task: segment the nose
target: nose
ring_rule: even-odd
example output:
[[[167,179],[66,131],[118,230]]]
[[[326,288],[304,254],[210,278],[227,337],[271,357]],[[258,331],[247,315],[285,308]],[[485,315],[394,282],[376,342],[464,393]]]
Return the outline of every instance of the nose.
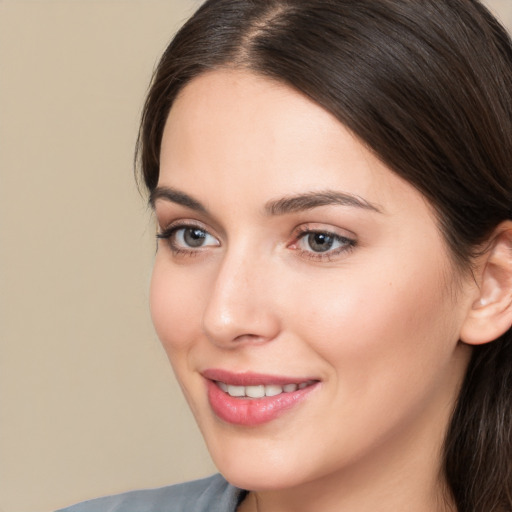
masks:
[[[260,343],[273,340],[279,332],[280,326],[278,310],[275,298],[274,288],[276,284],[270,273],[269,262],[261,257],[233,252],[225,255],[217,270],[203,314],[203,331],[212,343],[223,348],[236,348],[242,343]]]

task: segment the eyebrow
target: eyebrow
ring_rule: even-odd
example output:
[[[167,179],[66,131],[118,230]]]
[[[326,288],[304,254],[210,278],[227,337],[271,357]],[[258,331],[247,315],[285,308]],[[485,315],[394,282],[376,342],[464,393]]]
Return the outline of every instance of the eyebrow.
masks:
[[[325,191],[304,193],[285,197],[267,202],[264,208],[266,214],[276,216],[305,211],[319,207],[333,205],[354,207],[376,212],[383,213],[380,207],[356,195],[330,190]],[[154,210],[156,201],[161,199],[178,204],[195,211],[208,214],[208,209],[197,200],[185,193],[174,188],[158,186],[150,193],[149,204]]]
[[[380,207],[356,195],[330,190],[317,192],[310,192],[270,201],[265,204],[265,211],[270,215],[281,215],[308,210],[323,206],[333,205],[354,207],[376,212],[383,213]]]
[[[157,200],[162,199],[179,204],[193,210],[203,213],[208,213],[207,209],[197,200],[185,193],[170,187],[157,187],[151,191],[149,199],[149,205],[154,209]]]

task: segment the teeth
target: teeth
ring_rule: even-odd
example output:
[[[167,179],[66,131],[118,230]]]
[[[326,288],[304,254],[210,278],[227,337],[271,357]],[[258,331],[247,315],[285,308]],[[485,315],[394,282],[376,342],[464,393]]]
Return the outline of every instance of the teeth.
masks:
[[[257,386],[247,386],[245,389],[245,395],[251,398],[261,398],[265,396],[265,386],[261,385]]]
[[[287,393],[303,389],[314,383],[314,381],[303,382],[299,384],[287,384],[283,386],[275,385],[236,386],[234,385],[229,385],[223,382],[217,381],[217,384],[221,390],[233,397],[240,397],[259,398],[276,396],[284,392]]]
[[[265,396],[275,396],[282,393],[284,389],[280,386],[276,385],[268,385],[266,386],[265,387]]]
[[[246,396],[245,390],[245,386],[239,386],[227,385],[227,391],[230,396],[235,397],[241,397]]]

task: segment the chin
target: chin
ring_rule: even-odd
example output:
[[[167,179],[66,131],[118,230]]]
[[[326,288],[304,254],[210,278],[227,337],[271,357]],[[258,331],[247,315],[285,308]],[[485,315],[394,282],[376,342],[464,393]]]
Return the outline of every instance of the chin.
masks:
[[[286,446],[282,439],[272,439],[272,435],[267,438],[260,432],[253,431],[251,436],[247,431],[242,435],[229,431],[223,435],[207,436],[206,443],[216,467],[226,480],[236,487],[252,491],[265,491],[292,488],[308,479],[303,470],[307,469],[304,464],[304,451],[295,446]]]
[[[247,490],[254,491],[267,491],[287,489],[295,487],[301,483],[301,479],[295,468],[286,469],[284,468],[277,468],[270,463],[254,465],[249,463],[242,467],[238,464],[219,464],[218,468],[220,472],[226,480],[236,487]]]

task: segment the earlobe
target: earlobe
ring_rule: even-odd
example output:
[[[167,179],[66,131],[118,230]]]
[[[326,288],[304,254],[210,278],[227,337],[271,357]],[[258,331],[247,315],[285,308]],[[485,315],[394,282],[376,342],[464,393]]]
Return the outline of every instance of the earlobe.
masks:
[[[496,339],[506,332],[512,326],[512,221],[505,221],[498,226],[490,238],[489,246],[482,256],[479,263],[477,296],[474,300],[462,327],[460,335],[461,341],[473,345],[485,344]]]

